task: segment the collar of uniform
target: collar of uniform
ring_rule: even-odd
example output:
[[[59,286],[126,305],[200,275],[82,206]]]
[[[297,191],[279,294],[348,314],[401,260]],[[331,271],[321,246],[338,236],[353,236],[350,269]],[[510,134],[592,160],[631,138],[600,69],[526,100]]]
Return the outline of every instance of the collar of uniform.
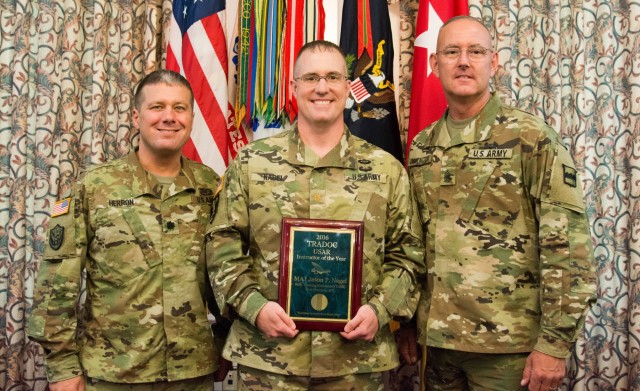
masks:
[[[339,143],[323,157],[317,160],[315,165],[309,164],[306,158],[305,153],[306,148],[299,135],[297,124],[289,135],[289,152],[286,160],[291,164],[298,165],[307,165],[315,167],[338,167],[356,169],[357,165],[356,159],[353,155],[354,147],[354,138],[347,127],[345,125],[343,134]]]
[[[445,113],[438,121],[427,136],[425,141],[428,145],[446,148],[462,144],[483,141],[489,138],[491,134],[491,126],[495,121],[496,116],[500,106],[500,100],[496,93],[492,93],[490,99],[484,107],[472,125],[473,127],[470,132],[462,135],[455,135],[451,137],[447,134],[446,123],[446,119],[449,112],[448,108]]]
[[[126,160],[130,167],[133,174],[131,178],[131,186],[132,196],[137,197],[144,194],[150,194],[158,198],[162,198],[161,187],[153,175],[149,175],[140,163],[135,150],[132,150],[126,158]],[[169,197],[182,191],[195,189],[195,180],[192,168],[192,162],[183,156],[181,156],[181,168],[173,183],[165,194]]]

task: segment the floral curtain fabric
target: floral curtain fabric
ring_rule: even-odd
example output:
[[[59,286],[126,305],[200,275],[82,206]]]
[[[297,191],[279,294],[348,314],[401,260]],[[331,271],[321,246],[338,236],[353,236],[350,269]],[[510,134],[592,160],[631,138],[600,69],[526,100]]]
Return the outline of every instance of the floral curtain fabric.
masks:
[[[41,349],[26,339],[26,327],[38,265],[45,245],[47,222],[53,201],[69,190],[76,176],[87,166],[127,154],[136,138],[131,126],[131,89],[142,75],[162,66],[171,0],[61,0],[57,1],[3,0],[0,9],[0,390],[42,389],[46,387]],[[506,101],[546,119],[561,134],[580,171],[591,222],[599,284],[598,301],[591,311],[570,362],[566,388],[580,390],[631,390],[640,388],[640,202],[640,0],[469,0],[470,14],[481,19],[492,32],[501,66],[493,86]],[[406,129],[409,106],[413,36],[418,0],[401,0],[400,52],[401,94],[399,105],[401,126]]]

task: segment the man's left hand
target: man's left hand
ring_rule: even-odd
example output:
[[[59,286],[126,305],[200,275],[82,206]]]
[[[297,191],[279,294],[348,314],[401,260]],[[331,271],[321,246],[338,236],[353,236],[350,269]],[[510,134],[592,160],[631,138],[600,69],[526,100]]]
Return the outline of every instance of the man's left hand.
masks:
[[[555,357],[533,350],[527,359],[521,383],[523,387],[528,385],[528,390],[533,391],[544,391],[555,390],[560,386],[565,375],[565,359]]]
[[[345,326],[344,331],[339,333],[345,338],[349,340],[353,340],[362,339],[368,341],[372,341],[376,334],[378,329],[378,320],[376,315],[372,308],[368,305],[362,305],[359,309],[355,317],[350,320]]]

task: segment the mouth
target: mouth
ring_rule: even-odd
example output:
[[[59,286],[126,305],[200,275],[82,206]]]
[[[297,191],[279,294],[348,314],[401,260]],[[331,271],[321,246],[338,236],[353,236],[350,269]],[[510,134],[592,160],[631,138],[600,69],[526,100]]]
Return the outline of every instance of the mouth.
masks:
[[[331,100],[323,99],[319,99],[315,100],[312,100],[313,103],[317,105],[328,105],[332,102]]]

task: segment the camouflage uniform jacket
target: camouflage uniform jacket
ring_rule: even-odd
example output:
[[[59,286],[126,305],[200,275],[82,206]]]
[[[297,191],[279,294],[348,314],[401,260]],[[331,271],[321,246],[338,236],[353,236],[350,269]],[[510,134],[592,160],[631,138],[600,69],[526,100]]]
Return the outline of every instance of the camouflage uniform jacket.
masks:
[[[206,295],[213,296],[206,280],[204,253],[204,237],[212,210],[215,190],[220,179],[211,169],[183,158],[181,171],[171,185],[162,185],[142,168],[134,152],[127,157],[91,168],[78,183],[69,199],[70,207],[67,213],[51,218],[49,225],[49,242],[40,268],[36,293],[29,325],[29,335],[44,347],[49,381],[55,382],[85,373],[90,377],[113,382],[132,383],[187,379],[213,373],[217,368],[218,355],[207,316]],[[82,271],[87,268],[87,290],[83,322],[86,328],[83,336],[77,335],[76,324],[78,316],[76,306],[80,289]]]
[[[208,260],[215,263],[209,268],[218,304],[223,314],[232,317],[239,315],[233,323],[223,353],[226,358],[247,366],[274,373],[302,376],[323,377],[384,371],[398,366],[395,342],[387,324],[392,317],[404,320],[410,320],[418,304],[420,290],[417,285],[424,272],[424,251],[421,231],[407,173],[399,162],[386,152],[354,136],[346,128],[341,142],[317,162],[305,154],[306,149],[296,129],[253,143],[242,150],[227,171],[216,214],[207,237]],[[284,217],[364,221],[364,248],[361,301],[372,306],[378,317],[379,330],[373,342],[345,340],[336,332],[301,331],[295,338],[266,339],[255,325],[257,314],[266,302],[278,300],[281,221]]]
[[[571,156],[561,143],[556,132],[535,116],[501,104],[498,96],[493,96],[476,119],[461,132],[450,136],[446,129],[446,115],[415,138],[410,149],[409,168],[426,234],[427,289],[417,310],[419,341],[429,346],[472,352],[497,353],[529,352],[533,349],[557,357],[566,357],[584,318],[588,304],[593,298],[595,283],[591,238],[579,181]]]

